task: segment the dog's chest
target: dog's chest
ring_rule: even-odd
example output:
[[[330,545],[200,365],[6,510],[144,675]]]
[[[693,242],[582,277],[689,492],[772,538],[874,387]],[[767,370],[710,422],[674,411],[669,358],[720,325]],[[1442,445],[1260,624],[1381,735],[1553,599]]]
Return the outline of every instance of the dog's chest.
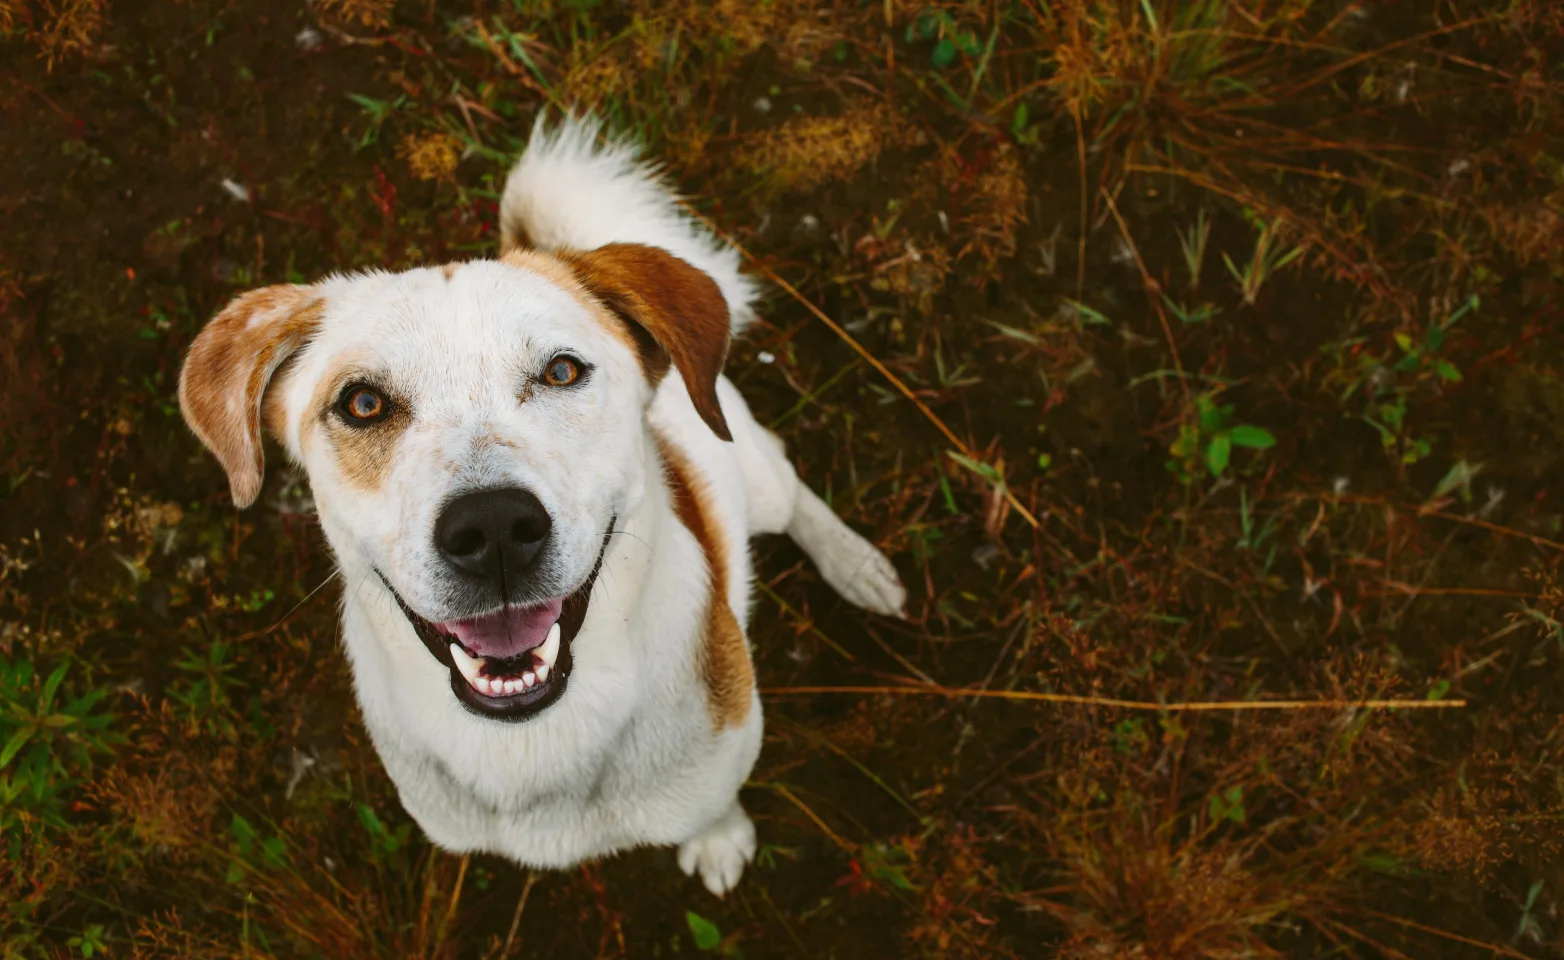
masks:
[[[705,723],[704,712],[682,711],[635,719],[613,740],[571,757],[567,751],[529,751],[525,759],[499,745],[490,751],[493,763],[475,764],[470,753],[397,749],[398,735],[374,738],[405,806],[435,843],[452,851],[484,850],[538,866],[563,866],[637,845],[679,842],[708,819],[739,784],[711,771],[735,768],[732,763],[710,763],[732,748],[696,727]],[[523,736],[525,731],[514,729],[497,733]],[[758,747],[759,723],[753,726]]]

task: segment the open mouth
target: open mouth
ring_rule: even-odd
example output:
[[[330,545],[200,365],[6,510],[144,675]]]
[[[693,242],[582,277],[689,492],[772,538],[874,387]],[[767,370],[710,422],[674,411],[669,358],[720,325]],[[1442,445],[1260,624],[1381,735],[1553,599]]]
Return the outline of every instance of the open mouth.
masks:
[[[569,594],[529,605],[508,605],[485,615],[439,622],[427,620],[411,609],[381,575],[423,644],[438,661],[450,670],[452,691],[468,710],[485,717],[513,721],[528,720],[556,702],[563,695],[572,667],[571,644],[583,624],[593,588],[615,525],[611,520],[595,565],[582,585]]]

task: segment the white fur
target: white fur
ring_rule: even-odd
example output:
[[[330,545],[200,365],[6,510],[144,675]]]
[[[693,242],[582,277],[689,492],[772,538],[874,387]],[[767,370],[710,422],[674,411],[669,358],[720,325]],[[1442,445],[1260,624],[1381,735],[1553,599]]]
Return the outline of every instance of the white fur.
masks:
[[[446,275],[436,268],[333,278],[317,286],[326,309],[319,332],[272,386],[285,404],[284,447],[308,470],[322,523],[345,580],[343,633],[365,722],[406,807],[434,842],[449,851],[489,851],[535,867],[564,867],[642,844],[679,845],[679,864],[719,895],[732,888],[755,849],[754,829],[736,799],[761,747],[762,717],[757,695],[742,725],[715,732],[697,659],[707,592],[701,547],[673,510],[651,429],[668,439],[698,473],[729,557],[728,597],[742,625],[751,600],[750,535],[789,532],[847,599],[881,613],[898,614],[906,596],[889,562],[798,481],[779,440],[756,422],[731,382],[719,381],[719,399],[734,439],[724,443],[697,415],[679,375],[651,391],[631,350],[550,279],[512,264],[477,260]],[[447,669],[430,656],[375,571],[385,576],[408,604],[429,620],[444,619],[431,532],[438,506],[455,490],[515,483],[533,490],[553,518],[559,554],[550,570],[565,592],[588,576],[610,517],[618,517],[582,628],[571,646],[575,664],[561,700],[527,723],[511,724],[467,713],[452,693]],[[661,245],[712,274],[740,320],[754,292],[735,255],[685,219],[653,173],[623,144],[596,149],[594,124],[569,122],[540,134],[510,176],[502,207],[506,234],[545,247],[589,248],[612,240]],[[310,406],[345,364],[388,380],[413,413],[385,483],[369,492],[351,485]],[[517,398],[517,381],[567,348],[594,367],[580,387]]]
[[[599,120],[567,118],[549,131],[545,114],[539,115],[526,151],[508,176],[500,207],[500,222],[504,249],[526,244],[544,250],[588,250],[614,242],[631,242],[661,247],[702,270],[717,281],[729,305],[734,335],[741,333],[753,317],[752,305],[758,293],[752,280],[740,273],[740,252],[719,241],[680,206],[658,167],[641,159],[639,148],[627,140],[606,138]]]

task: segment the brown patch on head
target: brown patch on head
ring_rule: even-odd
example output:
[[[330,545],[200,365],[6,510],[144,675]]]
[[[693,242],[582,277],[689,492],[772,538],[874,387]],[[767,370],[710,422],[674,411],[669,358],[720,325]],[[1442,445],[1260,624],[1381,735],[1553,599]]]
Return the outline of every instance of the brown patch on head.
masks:
[[[730,319],[727,305],[717,284],[706,274],[664,250],[650,246],[616,243],[592,251],[561,256],[584,288],[625,323],[650,381],[656,386],[671,364],[681,374],[697,413],[721,439],[732,440],[718,401],[716,383],[725,362],[730,336]]]
[[[313,417],[305,421],[306,428],[318,424],[334,454],[339,468],[347,482],[363,491],[373,491],[382,488],[394,462],[396,449],[412,420],[412,410],[391,392],[376,385],[375,378],[364,373],[349,361],[344,361],[321,380],[309,402]],[[382,393],[390,407],[389,414],[377,422],[361,425],[350,425],[338,409],[338,402],[344,390],[351,384],[371,385]]]
[[[348,426],[336,415],[327,416],[325,432],[336,454],[338,465],[346,479],[361,490],[372,491],[382,487],[391,470],[398,443],[413,418],[403,406],[396,406],[386,419],[372,425],[358,428]]]
[[[611,311],[592,293],[585,286],[575,272],[567,263],[552,255],[532,250],[521,249],[508,251],[500,258],[500,262],[537,274],[560,288],[577,300],[599,326],[624,345],[642,361],[643,370],[654,384],[667,371],[666,361],[654,379],[651,371],[646,368],[642,344],[631,333],[629,325]]]
[[[720,539],[697,477],[683,455],[661,435],[655,435],[665,469],[673,506],[681,522],[694,535],[706,557],[710,581],[707,612],[703,626],[703,641],[697,655],[707,690],[708,708],[716,732],[741,725],[750,711],[755,680],[748,644],[728,597],[728,566],[725,546]]]
[[[203,329],[192,345],[180,374],[179,395],[181,408],[187,423],[228,472],[233,500],[240,508],[252,504],[262,485],[264,462],[261,435],[263,401],[272,376],[318,327],[325,306],[309,286],[277,285],[248,292],[233,300]],[[268,424],[275,424],[274,414],[268,413]]]
[[[460,268],[461,264],[453,262],[444,264],[441,268],[444,279],[448,282],[453,278],[455,273]]]

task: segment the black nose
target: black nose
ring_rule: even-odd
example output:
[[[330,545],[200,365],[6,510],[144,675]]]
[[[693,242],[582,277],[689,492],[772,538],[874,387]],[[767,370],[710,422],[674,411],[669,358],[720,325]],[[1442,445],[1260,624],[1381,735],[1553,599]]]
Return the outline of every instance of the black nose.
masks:
[[[434,536],[436,546],[442,556],[455,567],[469,574],[508,579],[521,575],[540,552],[551,529],[550,517],[537,497],[521,488],[500,488],[467,493],[447,504],[436,522]]]

